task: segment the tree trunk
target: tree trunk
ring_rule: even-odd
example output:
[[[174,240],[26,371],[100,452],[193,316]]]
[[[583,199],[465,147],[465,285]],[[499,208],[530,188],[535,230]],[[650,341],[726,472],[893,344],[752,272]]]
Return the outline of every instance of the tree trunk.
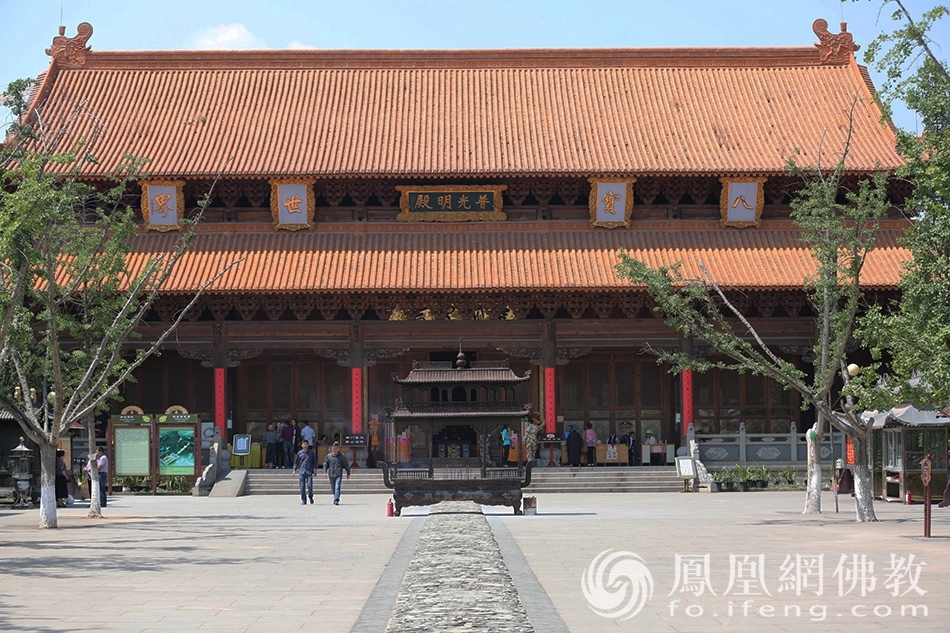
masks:
[[[868,465],[869,457],[869,442],[867,436],[855,434],[850,436],[853,443],[856,463],[853,470],[854,480],[854,494],[856,517],[857,522],[877,522],[873,501],[874,496],[871,482],[870,469]]]
[[[88,440],[88,446],[87,465],[89,469],[88,474],[90,478],[90,504],[87,518],[102,518],[100,498],[98,470],[96,456],[96,447],[95,424],[92,416],[86,416],[84,420],[84,424],[86,428]]]
[[[806,496],[804,514],[821,513],[821,458],[820,449],[821,431],[821,419],[819,413],[819,421],[806,433],[807,445]]]
[[[48,445],[46,441],[40,441],[39,446],[39,454],[41,469],[40,519],[39,528],[58,528],[55,487],[56,467],[56,447]]]
[[[90,478],[91,488],[89,512],[86,518],[102,518],[100,498],[100,490],[96,454],[93,452],[88,455],[88,465],[89,469],[88,473]]]

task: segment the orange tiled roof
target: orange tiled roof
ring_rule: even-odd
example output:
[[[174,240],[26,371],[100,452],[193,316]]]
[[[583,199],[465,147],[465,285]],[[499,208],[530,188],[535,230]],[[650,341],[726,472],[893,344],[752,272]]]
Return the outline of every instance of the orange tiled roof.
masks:
[[[816,47],[795,48],[619,49],[454,51],[268,51],[88,52],[81,63],[54,60],[37,98],[50,129],[56,129],[79,102],[106,128],[94,152],[100,162],[83,167],[90,177],[102,175],[128,153],[150,159],[149,170],[156,177],[208,178],[221,171],[231,177],[271,177],[276,176],[450,178],[514,175],[699,174],[772,174],[781,172],[788,158],[801,149],[800,163],[832,165],[845,142],[852,106],[854,127],[848,168],[863,172],[900,165],[893,130],[882,124],[865,75],[850,54],[844,62],[822,63]],[[76,129],[73,141],[87,131]]]
[[[683,261],[686,276],[698,275],[697,260],[701,260],[721,284],[744,290],[795,290],[803,288],[803,279],[814,271],[814,262],[791,221],[771,221],[754,230],[721,230],[716,222],[690,222],[637,224],[634,230],[593,231],[586,223],[551,225],[511,222],[494,226],[463,224],[441,225],[437,231],[404,224],[321,225],[319,230],[303,233],[273,232],[269,226],[222,234],[219,227],[204,227],[164,288],[166,294],[190,293],[232,261],[244,259],[209,288],[214,293],[325,293],[418,291],[427,293],[458,292],[480,293],[512,291],[605,291],[629,288],[629,283],[617,277],[614,270],[621,249],[653,266]],[[907,223],[887,221],[863,271],[862,284],[867,289],[896,289],[901,264],[911,256],[897,241]],[[171,249],[175,235],[153,232],[137,235],[129,265],[130,272],[136,274],[149,258]]]

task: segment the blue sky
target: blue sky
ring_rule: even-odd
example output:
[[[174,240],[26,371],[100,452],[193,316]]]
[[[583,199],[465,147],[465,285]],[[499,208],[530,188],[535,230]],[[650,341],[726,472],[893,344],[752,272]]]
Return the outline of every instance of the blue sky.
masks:
[[[364,49],[523,48],[727,46],[809,46],[817,40],[810,27],[816,17],[826,18],[833,33],[842,19],[863,49],[882,30],[891,28],[890,10],[880,11],[881,0],[841,1],[835,0],[265,0],[0,0],[0,85],[45,71],[50,60],[44,53],[62,22],[73,37],[79,22],[90,22],[95,29],[89,44],[95,50],[129,50],[227,48],[293,48]],[[935,38],[942,58],[949,57],[950,26],[945,19]],[[914,114],[898,110],[894,117],[899,126],[916,131]],[[935,4],[930,0],[906,0],[915,15]],[[883,83],[871,69],[877,85]]]

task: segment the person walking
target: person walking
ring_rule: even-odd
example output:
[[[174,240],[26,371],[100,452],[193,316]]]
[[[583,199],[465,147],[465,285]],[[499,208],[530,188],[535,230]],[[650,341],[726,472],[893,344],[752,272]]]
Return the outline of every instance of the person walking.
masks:
[[[331,451],[326,457],[323,467],[327,478],[329,479],[334,499],[332,504],[339,505],[342,477],[344,470],[348,480],[351,474],[350,465],[346,457],[340,451],[340,443],[336,440],[331,447]]]
[[[316,457],[314,453],[311,449],[307,440],[301,440],[301,449],[297,454],[294,461],[292,475],[298,475],[301,500],[301,505],[306,505],[309,497],[310,504],[314,504],[313,491],[313,476],[316,464]]]
[[[509,456],[511,445],[511,434],[507,425],[503,425],[500,434],[500,440],[502,451],[500,462],[500,466],[506,466],[509,462]]]
[[[305,421],[302,426],[299,430],[299,437],[303,440],[307,440],[310,446],[316,446],[315,439],[316,433],[314,429],[310,426],[309,422]]]
[[[569,433],[566,439],[566,446],[568,455],[569,465],[572,467],[580,467],[581,450],[583,439],[578,430],[576,425],[572,425]]]
[[[264,469],[274,469],[277,458],[277,453],[279,445],[278,435],[273,423],[267,425],[267,429],[264,435],[265,453]]]
[[[592,423],[588,422],[587,421],[584,435],[587,447],[587,467],[593,467],[596,462],[596,448],[598,441],[596,432],[593,428]]]
[[[633,466],[637,464],[636,443],[636,438],[632,432],[622,436],[621,438],[628,448],[628,465]]]
[[[525,426],[524,433],[525,459],[526,463],[534,465],[538,457],[538,445],[539,447],[538,437],[541,430],[541,422],[539,414],[535,413],[532,417],[531,422]]]
[[[296,438],[296,421],[292,419],[284,425],[281,431],[280,439],[281,443],[281,449],[283,456],[283,468],[292,468],[292,455],[295,455],[294,449]],[[307,438],[311,447],[313,446],[312,438]]]
[[[90,456],[90,462],[95,459],[97,467],[97,476],[99,487],[100,507],[107,507],[107,493],[106,489],[109,463],[105,451],[102,447],[97,447],[94,456]],[[84,469],[90,476],[90,494],[91,492],[91,468],[88,464]]]
[[[65,451],[61,449],[56,449],[56,471],[55,488],[57,507],[66,507],[69,494],[68,488],[70,480],[70,476],[68,468],[63,458],[65,455]]]

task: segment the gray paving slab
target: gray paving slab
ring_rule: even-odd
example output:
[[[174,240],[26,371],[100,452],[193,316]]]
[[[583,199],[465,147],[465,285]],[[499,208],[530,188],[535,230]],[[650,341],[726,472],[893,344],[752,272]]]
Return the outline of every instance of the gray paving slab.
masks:
[[[731,632],[826,631],[945,631],[950,609],[950,511],[934,508],[932,538],[923,540],[922,505],[877,504],[879,524],[856,524],[847,498],[836,516],[830,495],[826,495],[824,515],[802,515],[803,493],[761,491],[711,494],[539,494],[537,516],[514,516],[502,508],[483,508],[534,630]],[[60,510],[60,529],[37,530],[37,511],[0,509],[0,630],[49,633],[81,631],[216,631],[383,630],[417,535],[430,510],[407,507],[399,518],[385,517],[386,495],[345,495],[341,504],[300,505],[290,496],[221,498],[118,496],[110,500],[104,520],[89,520],[82,505]],[[537,615],[549,613],[551,629]]]
[[[758,491],[749,493],[628,495],[549,495],[538,499],[538,516],[514,517],[501,513],[490,521],[502,521],[570,630],[577,633],[611,630],[627,631],[730,632],[895,630],[908,631],[945,630],[950,603],[947,575],[950,570],[950,511],[934,509],[931,539],[922,539],[922,505],[876,504],[880,523],[855,524],[851,498],[841,498],[842,512],[834,515],[831,494],[824,498],[824,515],[802,515],[803,492]],[[651,596],[632,617],[602,617],[631,603],[631,594]],[[915,590],[902,568],[917,574]],[[864,596],[857,578],[863,570],[866,577]],[[586,599],[582,585],[585,579],[593,601]],[[652,593],[647,590],[645,569],[652,580]],[[604,552],[619,555],[612,562]]]

